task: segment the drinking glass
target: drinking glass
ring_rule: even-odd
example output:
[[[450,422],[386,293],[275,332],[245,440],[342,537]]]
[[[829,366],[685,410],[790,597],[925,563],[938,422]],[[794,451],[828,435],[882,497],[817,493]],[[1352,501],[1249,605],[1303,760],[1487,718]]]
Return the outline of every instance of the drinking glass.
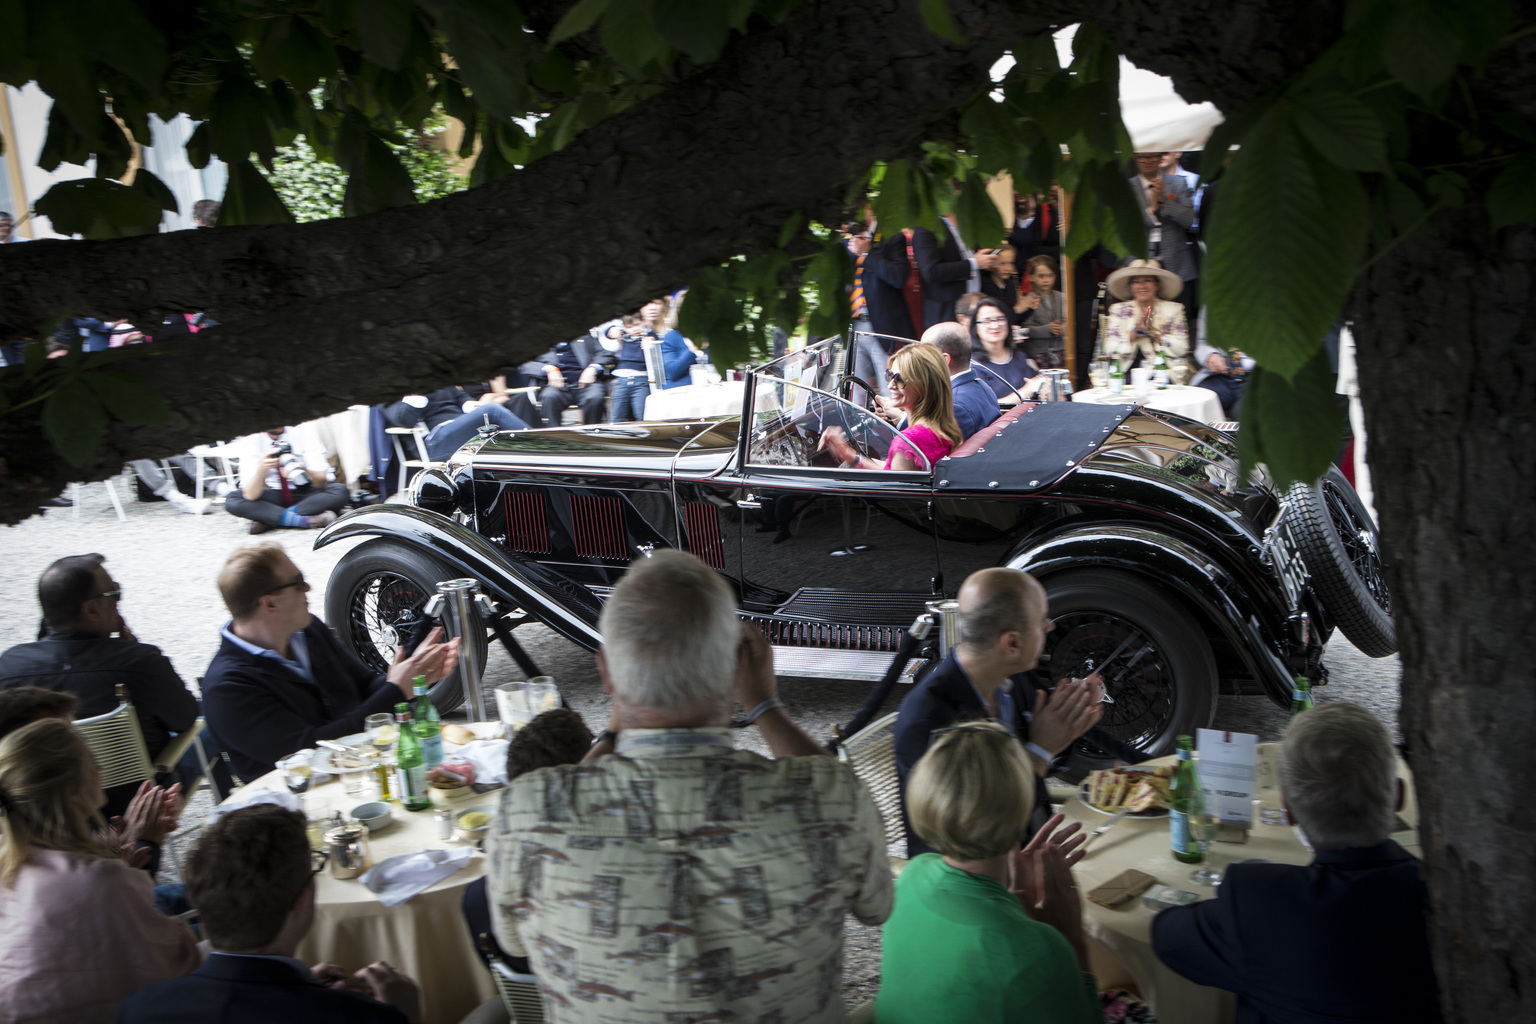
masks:
[[[1190,815],[1188,820],[1191,837],[1197,844],[1201,858],[1198,867],[1189,877],[1199,884],[1215,887],[1221,883],[1221,875],[1209,867],[1209,851],[1220,822],[1213,809],[1209,807],[1202,801],[1198,810]]]
[[[514,681],[498,685],[494,691],[498,715],[502,723],[510,729],[515,730],[530,721],[532,716],[529,711],[528,683],[524,681]]]
[[[381,755],[388,751],[396,739],[397,731],[393,715],[388,713],[376,713],[365,717],[365,723],[370,743]]]
[[[537,676],[529,679],[527,690],[530,719],[546,711],[557,709],[560,705],[559,692],[552,676]]]
[[[281,760],[277,765],[283,772],[282,778],[289,791],[297,796],[305,793],[309,789],[313,770],[307,755],[295,755]]]

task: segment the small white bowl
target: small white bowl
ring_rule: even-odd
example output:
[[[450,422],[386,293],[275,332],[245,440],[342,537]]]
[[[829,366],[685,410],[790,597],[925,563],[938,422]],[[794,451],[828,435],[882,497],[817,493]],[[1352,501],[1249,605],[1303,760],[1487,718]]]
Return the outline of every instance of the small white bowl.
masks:
[[[352,809],[351,816],[366,826],[371,831],[380,830],[392,821],[392,809],[389,804],[382,802],[369,802],[358,806]]]

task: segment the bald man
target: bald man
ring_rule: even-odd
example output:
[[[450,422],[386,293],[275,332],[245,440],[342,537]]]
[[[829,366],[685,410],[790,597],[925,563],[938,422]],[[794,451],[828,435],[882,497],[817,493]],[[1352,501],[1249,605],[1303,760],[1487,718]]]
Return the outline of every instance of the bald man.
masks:
[[[928,747],[934,731],[965,721],[988,720],[1000,723],[1023,742],[1036,769],[1037,797],[1031,823],[1033,832],[1051,815],[1043,780],[1052,763],[1101,718],[1102,681],[1096,673],[1083,680],[1060,680],[1052,693],[1033,674],[1053,625],[1047,614],[1047,598],[1043,587],[1026,572],[1003,568],[981,569],[967,578],[959,592],[958,644],[901,702],[895,729],[896,764],[902,790],[909,858],[933,850],[915,834],[906,816],[904,794],[909,772]]]

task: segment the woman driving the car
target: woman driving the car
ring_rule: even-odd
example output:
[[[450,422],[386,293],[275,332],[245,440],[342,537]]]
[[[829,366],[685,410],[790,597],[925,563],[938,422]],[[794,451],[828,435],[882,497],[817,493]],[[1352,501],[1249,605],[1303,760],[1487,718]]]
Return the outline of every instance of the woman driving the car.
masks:
[[[845,467],[907,471],[929,470],[936,461],[949,453],[961,441],[961,432],[953,414],[953,399],[947,367],[934,345],[915,344],[903,347],[888,359],[888,381],[891,393],[891,405],[905,413],[906,419],[883,464],[861,453],[840,427],[831,427],[822,433],[819,449],[829,450]]]

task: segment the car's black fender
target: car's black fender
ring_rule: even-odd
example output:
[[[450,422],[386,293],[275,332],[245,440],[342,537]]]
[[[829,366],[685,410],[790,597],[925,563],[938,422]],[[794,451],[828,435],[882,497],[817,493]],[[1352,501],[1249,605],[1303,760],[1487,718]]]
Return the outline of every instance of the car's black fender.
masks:
[[[379,535],[404,547],[415,548],[483,583],[492,597],[511,602],[568,639],[588,649],[596,649],[601,643],[597,625],[602,605],[593,593],[521,554],[496,547],[474,531],[440,514],[405,505],[380,503],[349,514],[323,530],[313,543],[316,549],[340,540]]]
[[[1012,555],[1007,565],[1029,572],[1048,588],[1052,574],[1089,568],[1111,569],[1144,578],[1156,586],[1170,589],[1206,620],[1236,649],[1270,698],[1280,703],[1289,703],[1293,675],[1278,651],[1279,641],[1264,620],[1270,617],[1231,573],[1190,544],[1166,533],[1141,527],[1099,523],[1080,525],[1045,538]]]

